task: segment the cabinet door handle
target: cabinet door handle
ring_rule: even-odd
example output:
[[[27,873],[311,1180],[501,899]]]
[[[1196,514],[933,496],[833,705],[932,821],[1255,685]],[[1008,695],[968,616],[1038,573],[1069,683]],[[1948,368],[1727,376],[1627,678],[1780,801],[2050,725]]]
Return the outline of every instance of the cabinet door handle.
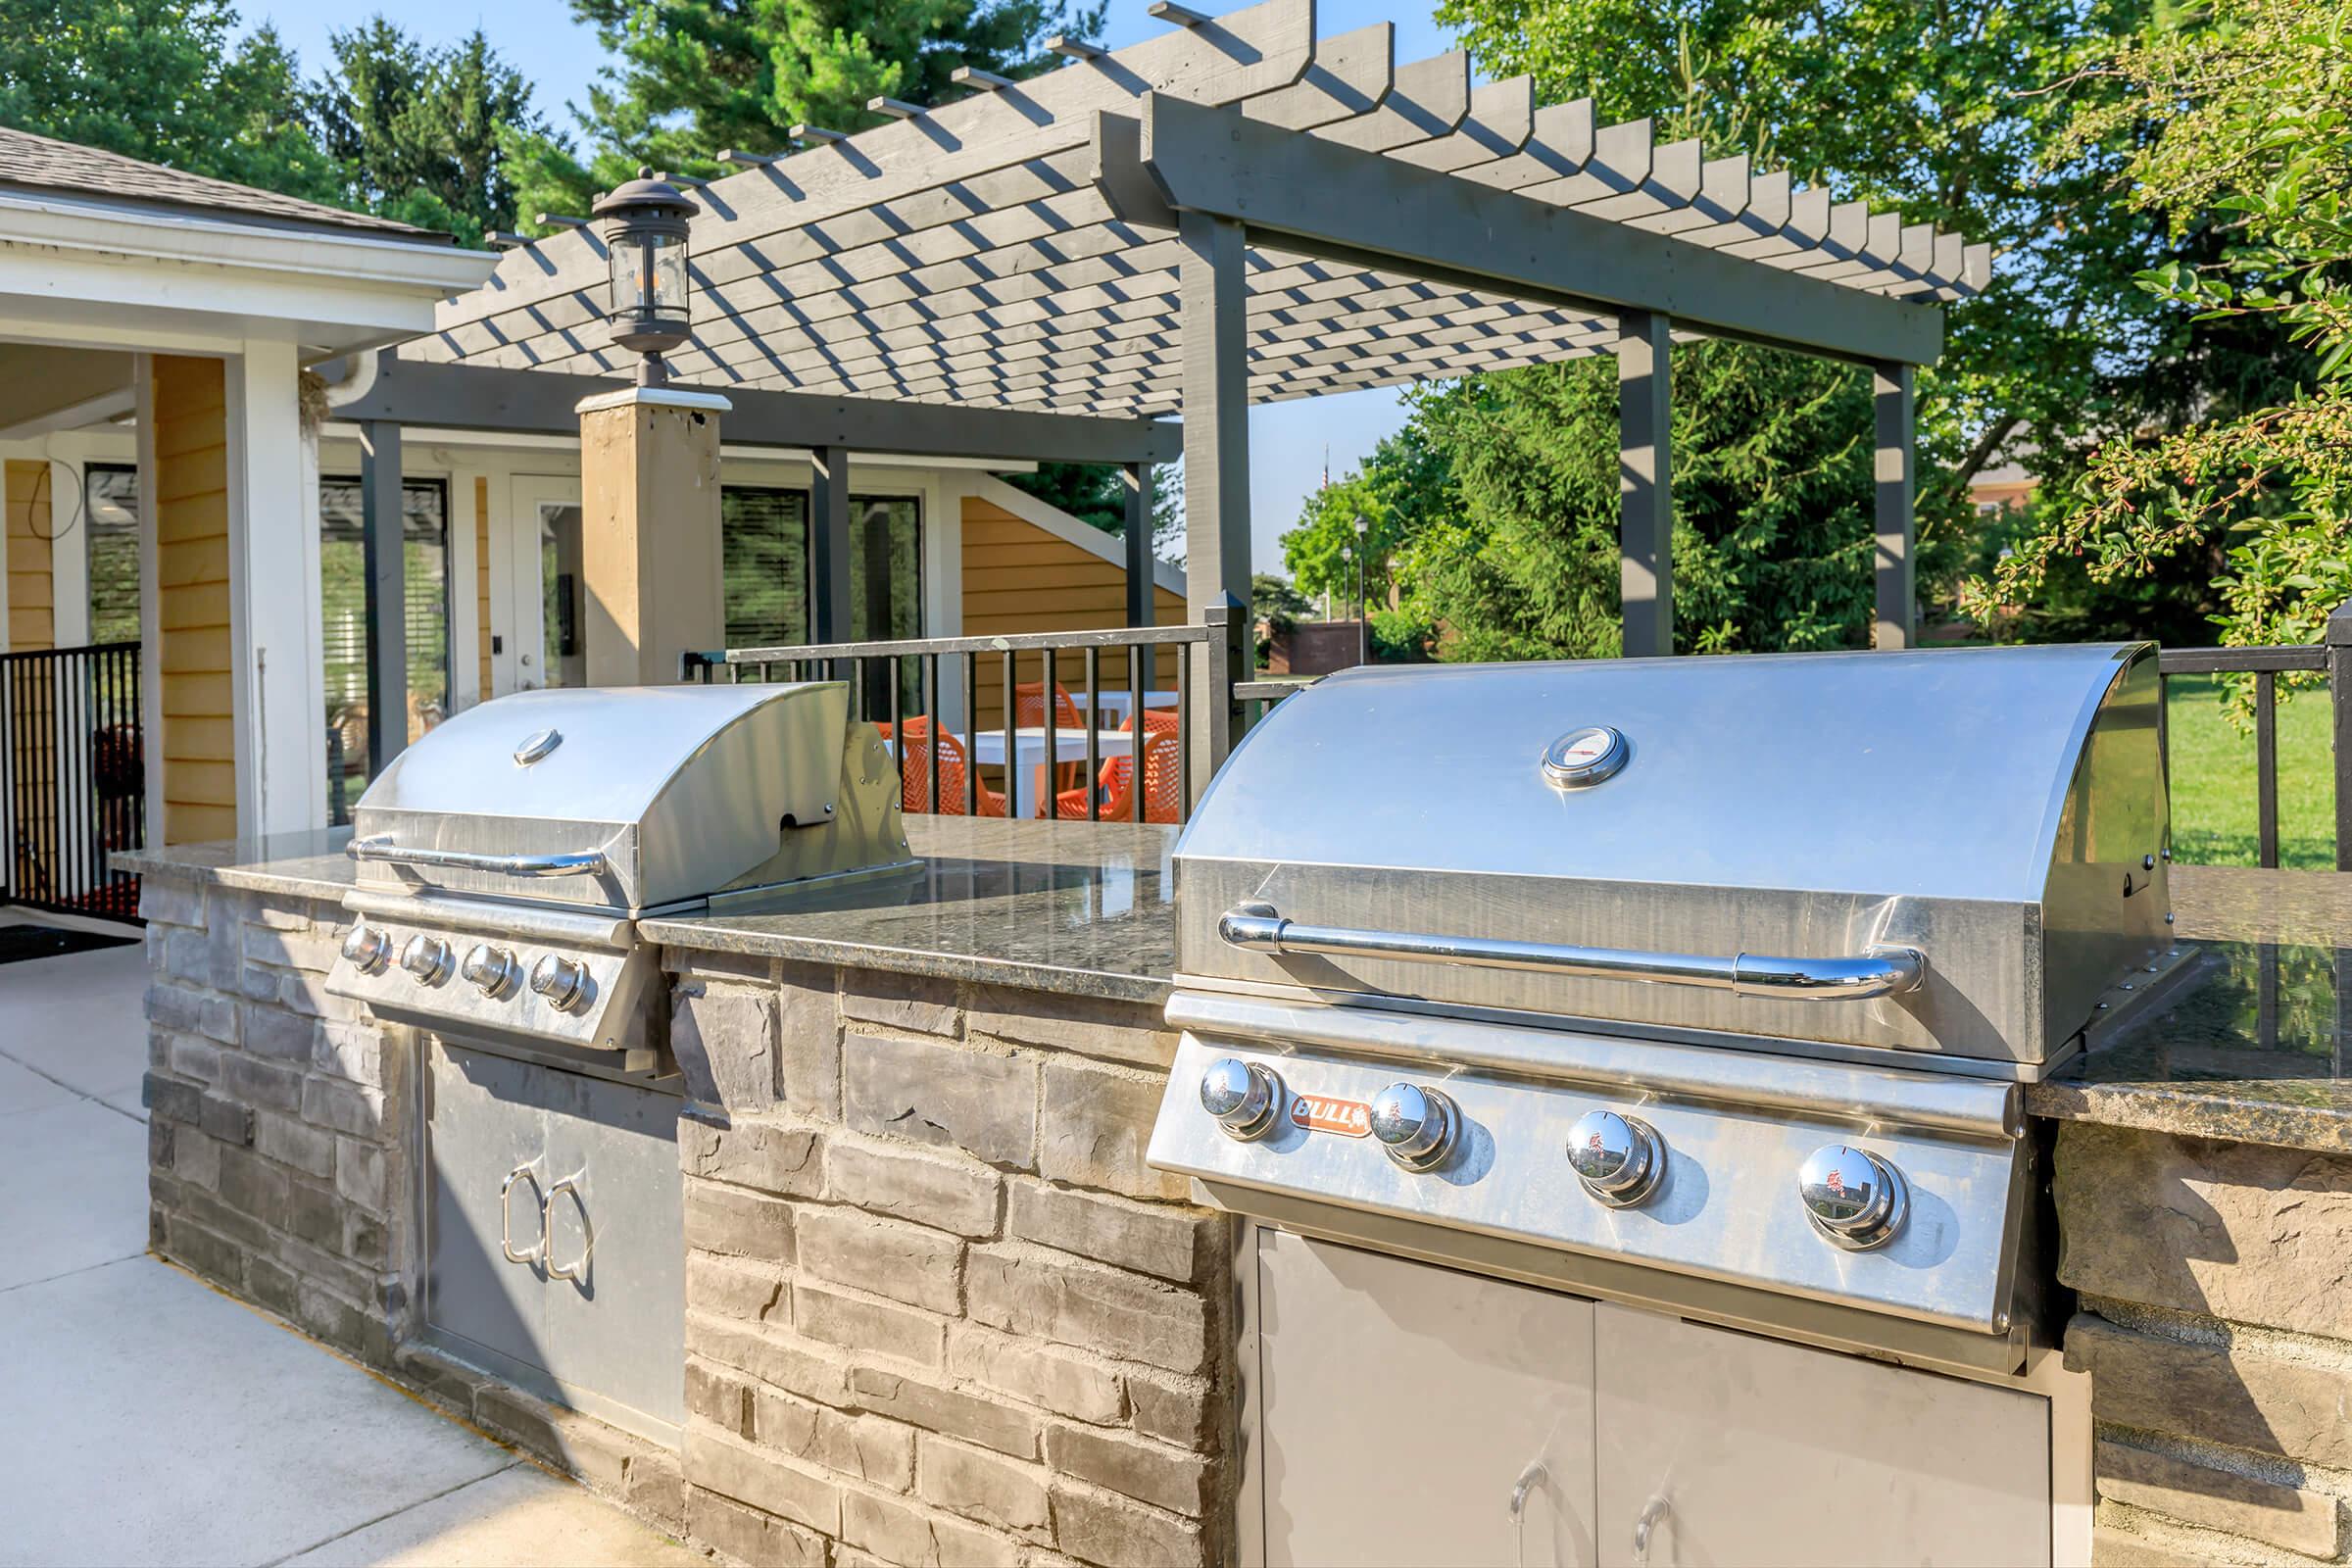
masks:
[[[537,1207],[541,1228],[538,1242],[528,1250],[517,1251],[514,1243],[511,1226],[511,1194],[514,1185],[526,1175],[531,1175],[533,1186],[538,1186],[534,1171],[535,1159],[517,1166],[509,1172],[502,1185],[500,1193],[502,1252],[508,1261],[531,1266],[541,1261],[547,1250],[546,1205],[544,1196]]]
[[[1633,1535],[1634,1560],[1638,1568],[1647,1568],[1653,1535],[1657,1526],[1671,1519],[1672,1507],[1668,1498],[1661,1494],[1649,1498],[1635,1525]]]
[[[586,1176],[585,1168],[554,1183],[548,1188],[542,1203],[542,1244],[546,1250],[547,1273],[551,1280],[582,1281],[586,1277],[594,1247],[594,1229],[578,1183]],[[558,1194],[570,1194],[581,1226],[582,1244],[576,1259],[570,1265],[559,1264],[552,1255],[552,1208]]]
[[[1528,1568],[1525,1547],[1525,1512],[1528,1499],[1533,1492],[1546,1484],[1548,1477],[1547,1468],[1540,1458],[1531,1461],[1517,1477],[1510,1494],[1508,1515],[1512,1526],[1514,1543],[1514,1561],[1517,1568]]]

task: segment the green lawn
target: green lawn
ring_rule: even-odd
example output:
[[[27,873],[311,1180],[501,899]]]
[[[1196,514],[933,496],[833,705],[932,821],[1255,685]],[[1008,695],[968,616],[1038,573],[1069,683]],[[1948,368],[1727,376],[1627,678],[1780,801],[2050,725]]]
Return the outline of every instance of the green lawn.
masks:
[[[2251,865],[2258,864],[2255,743],[2251,729],[2239,730],[2225,711],[2219,676],[2179,676],[2169,679],[2167,718],[2175,858],[2192,863]],[[2334,866],[2333,792],[2327,694],[2324,688],[2304,688],[2278,710],[2278,788],[2280,864],[2286,867],[2327,869]]]

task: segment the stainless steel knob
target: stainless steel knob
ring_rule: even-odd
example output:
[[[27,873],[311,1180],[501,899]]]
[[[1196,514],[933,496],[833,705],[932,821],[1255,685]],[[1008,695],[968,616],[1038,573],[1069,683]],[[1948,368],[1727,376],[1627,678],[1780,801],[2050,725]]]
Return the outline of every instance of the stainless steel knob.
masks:
[[[1382,1091],[1372,1102],[1369,1118],[1371,1134],[1395,1162],[1410,1170],[1427,1171],[1443,1164],[1452,1152],[1457,1138],[1460,1117],[1452,1102],[1440,1091],[1398,1082]]]
[[[1899,1232],[1907,1215],[1908,1194],[1902,1176],[1889,1162],[1865,1150],[1844,1146],[1824,1146],[1806,1158],[1798,1174],[1799,1196],[1815,1228],[1834,1244],[1850,1250],[1866,1250],[1886,1244]]]
[[[403,968],[423,984],[437,984],[446,978],[451,960],[450,947],[446,941],[423,932],[411,937],[401,953],[400,961]]]
[[[1200,1093],[1201,1104],[1229,1136],[1247,1142],[1264,1136],[1277,1123],[1284,1099],[1282,1082],[1271,1069],[1227,1056],[1211,1064],[1202,1077]]]
[[[373,974],[385,968],[391,957],[391,942],[385,932],[363,919],[355,922],[341,943],[340,955],[362,974]]]
[[[1662,1143],[1654,1129],[1642,1120],[1596,1108],[1580,1117],[1569,1132],[1567,1155],[1583,1186],[1596,1200],[1611,1206],[1633,1206],[1653,1194],[1667,1166]]]
[[[494,997],[510,988],[517,973],[516,961],[511,950],[489,943],[479,943],[468,952],[461,966],[461,975],[485,994]]]
[[[568,1008],[581,999],[587,987],[588,974],[585,966],[578,961],[550,953],[535,963],[528,978],[529,988],[559,1009]]]

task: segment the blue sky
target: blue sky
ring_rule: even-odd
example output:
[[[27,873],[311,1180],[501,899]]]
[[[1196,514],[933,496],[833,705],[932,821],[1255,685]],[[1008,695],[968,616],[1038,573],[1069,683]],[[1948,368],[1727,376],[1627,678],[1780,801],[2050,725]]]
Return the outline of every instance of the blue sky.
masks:
[[[493,9],[466,0],[303,0],[302,4],[247,3],[247,25],[272,22],[309,71],[326,59],[328,33],[353,27],[378,12],[396,16],[415,35],[441,42],[482,27],[497,49],[535,82],[538,102],[558,122],[571,126],[564,106],[583,99],[605,57],[591,29],[574,22],[566,0],[507,0]],[[1342,474],[1402,421],[1395,393],[1375,390],[1262,407],[1251,412],[1253,561],[1259,567],[1280,567],[1279,535],[1297,519],[1302,502],[1320,481],[1327,448],[1332,472]],[[1423,9],[1401,10],[1370,0],[1317,0],[1317,29],[1327,36],[1389,19],[1396,24],[1398,60],[1412,60],[1445,51],[1451,41]],[[1105,41],[1114,47],[1151,35],[1165,25],[1148,17],[1148,0],[1110,0]],[[1240,0],[1215,0],[1201,9],[1231,10]]]

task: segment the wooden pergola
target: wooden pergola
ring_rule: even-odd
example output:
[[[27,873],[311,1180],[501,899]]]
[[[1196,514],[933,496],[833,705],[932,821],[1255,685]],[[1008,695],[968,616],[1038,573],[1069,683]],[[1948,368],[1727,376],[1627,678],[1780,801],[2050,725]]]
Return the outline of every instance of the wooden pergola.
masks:
[[[1675,337],[1727,336],[1868,366],[1876,377],[1878,646],[1910,641],[1914,369],[1940,350],[1940,303],[1984,285],[1989,249],[1708,151],[1695,141],[1657,144],[1648,121],[1596,126],[1590,101],[1539,107],[1526,77],[1473,87],[1464,54],[1397,66],[1387,23],[1317,42],[1311,0],[1273,0],[1216,19],[1160,0],[1164,35],[1112,53],[1063,41],[1066,67],[1016,84],[967,71],[970,97],[929,110],[877,99],[889,122],[851,136],[801,126],[803,149],[702,185],[689,247],[694,339],[669,358],[676,378],[697,387],[1115,419],[1182,416],[1192,609],[1248,603],[1248,406],[1613,352],[1621,368],[1626,652],[1672,652],[1667,353]],[[435,334],[404,347],[405,360],[588,376],[627,374],[635,361],[606,341],[607,255],[594,230],[575,226],[509,254],[491,283],[445,306]],[[819,498],[819,562],[830,509]]]

